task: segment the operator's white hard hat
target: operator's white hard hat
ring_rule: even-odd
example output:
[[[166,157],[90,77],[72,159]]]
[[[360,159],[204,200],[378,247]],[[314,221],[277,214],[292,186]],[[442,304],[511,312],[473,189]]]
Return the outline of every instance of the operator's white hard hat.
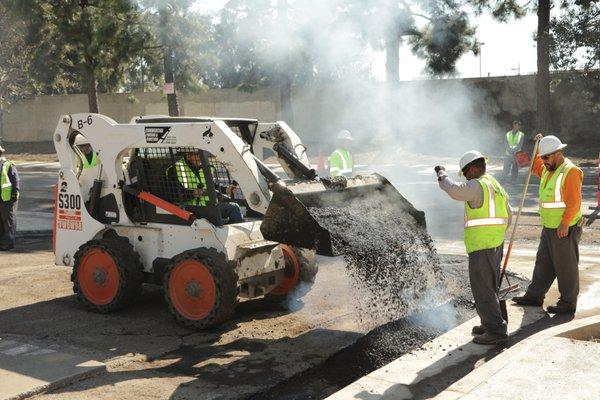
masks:
[[[462,171],[466,165],[467,166],[470,163],[476,160],[481,158],[485,159],[485,157],[478,151],[474,150],[470,150],[463,154],[463,155],[460,160],[459,165],[460,169],[459,173],[462,177]]]
[[[351,134],[348,130],[340,130],[337,135],[337,139],[340,140],[353,140]]]
[[[560,139],[552,135],[543,137],[540,141],[539,146],[539,152],[540,156],[544,156],[550,154],[567,147],[567,144],[563,144]]]
[[[5,152],[5,150],[0,144],[0,153]]]
[[[81,134],[77,134],[74,141],[74,144],[78,146],[90,144],[89,140],[88,140]]]

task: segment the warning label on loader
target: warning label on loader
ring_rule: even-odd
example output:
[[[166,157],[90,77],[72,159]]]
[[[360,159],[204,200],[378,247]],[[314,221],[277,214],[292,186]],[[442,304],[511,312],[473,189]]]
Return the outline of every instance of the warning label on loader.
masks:
[[[176,137],[173,135],[169,135],[170,131],[171,131],[171,127],[157,127],[154,126],[150,127],[145,127],[145,138],[147,143],[155,143],[176,144]]]
[[[82,231],[81,206],[81,196],[72,194],[60,193],[58,197],[57,224],[57,229],[73,230]]]

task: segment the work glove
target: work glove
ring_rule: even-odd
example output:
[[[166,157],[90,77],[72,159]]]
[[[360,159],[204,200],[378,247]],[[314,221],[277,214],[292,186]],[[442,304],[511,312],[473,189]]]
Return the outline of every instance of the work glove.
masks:
[[[13,203],[17,201],[18,199],[18,195],[17,193],[13,193],[11,196],[11,202],[13,202]]]
[[[439,166],[435,166],[434,171],[435,169],[436,174],[439,173],[440,170],[445,171],[445,167],[443,166],[437,165]]]

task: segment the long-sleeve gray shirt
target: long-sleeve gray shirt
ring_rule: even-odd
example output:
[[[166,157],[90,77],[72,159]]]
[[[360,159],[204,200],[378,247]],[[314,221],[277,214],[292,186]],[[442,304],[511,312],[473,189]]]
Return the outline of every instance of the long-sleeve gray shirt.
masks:
[[[475,179],[469,180],[465,182],[457,182],[451,179],[443,169],[438,172],[438,178],[442,178],[438,182],[441,189],[445,191],[452,199],[465,202],[468,202],[471,208],[480,208],[483,204],[483,189],[480,183]],[[506,205],[508,210],[509,218],[508,224],[511,225],[512,209],[508,201],[508,197],[507,196]]]

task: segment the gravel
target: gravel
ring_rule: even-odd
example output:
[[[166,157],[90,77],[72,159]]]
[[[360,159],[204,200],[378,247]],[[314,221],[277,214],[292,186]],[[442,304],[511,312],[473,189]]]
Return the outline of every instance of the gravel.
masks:
[[[445,274],[442,268],[432,240],[428,234],[420,213],[405,200],[401,202],[383,192],[375,192],[372,196],[358,198],[340,207],[309,208],[309,211],[322,227],[330,231],[334,253],[342,255],[347,265],[347,271],[352,281],[358,313],[364,323],[374,327],[386,322],[393,321],[440,304],[451,298],[457,297],[456,288],[467,286],[464,282],[457,284],[454,278]]]

